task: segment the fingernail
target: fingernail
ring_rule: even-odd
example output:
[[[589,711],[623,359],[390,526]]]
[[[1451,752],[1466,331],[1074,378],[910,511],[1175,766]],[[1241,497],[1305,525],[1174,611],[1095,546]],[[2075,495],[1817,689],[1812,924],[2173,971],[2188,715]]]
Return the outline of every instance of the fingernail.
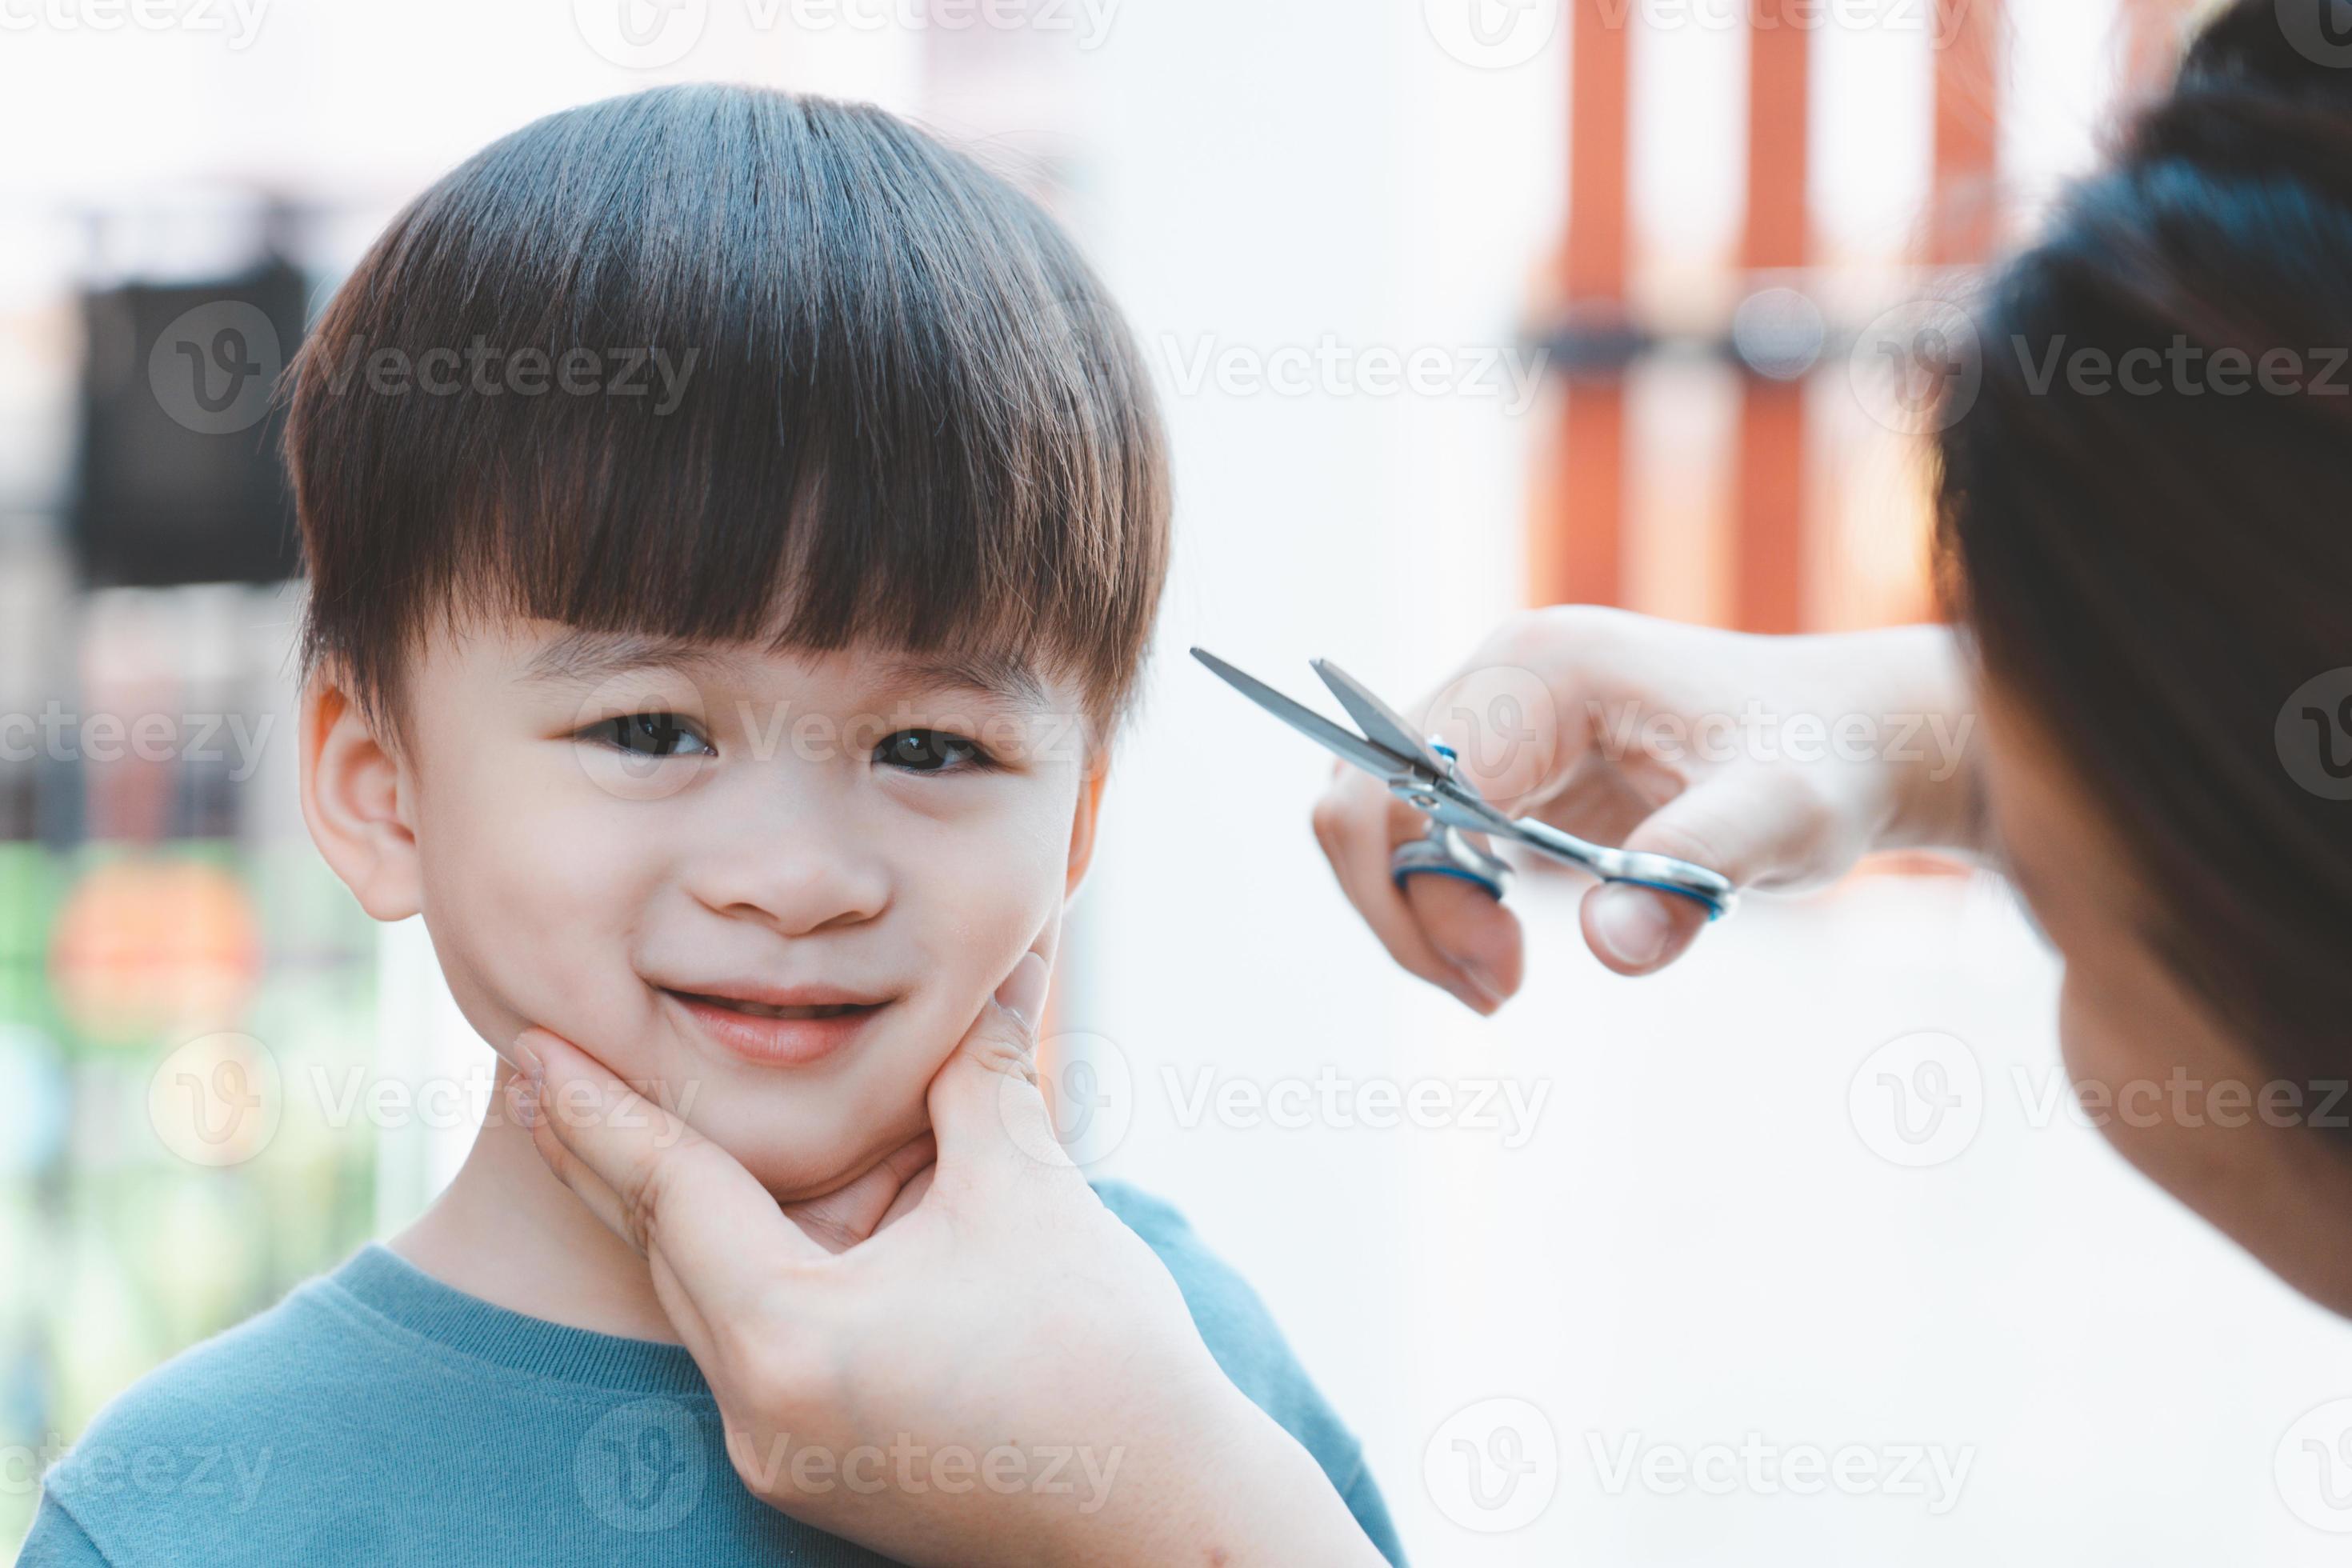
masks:
[[[1601,889],[1593,915],[1594,929],[1603,945],[1624,965],[1643,969],[1663,959],[1672,934],[1672,923],[1657,895],[1634,889],[1619,886]]]
[[[513,1041],[512,1051],[515,1061],[523,1075],[533,1080],[543,1079],[544,1064],[539,1053],[532,1046],[532,1032],[527,1032]]]
[[[1017,1017],[1024,1030],[1034,1033],[1041,1015],[1047,987],[1047,974],[1044,962],[1034,951],[1025,953],[994,994],[996,1002]]]
[[[539,1081],[535,1076],[528,1077],[519,1075],[508,1080],[507,1092],[510,1109],[518,1124],[528,1129],[536,1125],[540,1100]]]

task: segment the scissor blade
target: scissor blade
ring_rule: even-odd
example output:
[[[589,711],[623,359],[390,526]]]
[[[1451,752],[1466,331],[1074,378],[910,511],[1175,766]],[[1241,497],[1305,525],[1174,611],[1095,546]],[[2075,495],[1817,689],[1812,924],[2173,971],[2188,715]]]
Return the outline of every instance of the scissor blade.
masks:
[[[1258,705],[1349,762],[1388,781],[1410,775],[1414,770],[1410,761],[1355,734],[1198,647],[1189,650],[1202,663]]]
[[[1448,771],[1444,760],[1433,752],[1409,724],[1360,682],[1328,659],[1315,659],[1312,666],[1365,733],[1376,744],[1404,756],[1437,777],[1445,777]]]

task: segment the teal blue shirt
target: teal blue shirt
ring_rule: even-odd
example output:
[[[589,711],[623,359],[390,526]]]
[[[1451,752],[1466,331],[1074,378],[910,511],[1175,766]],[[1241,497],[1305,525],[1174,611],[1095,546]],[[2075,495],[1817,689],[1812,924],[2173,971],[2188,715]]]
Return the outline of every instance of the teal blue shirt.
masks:
[[[203,1568],[335,1563],[473,1565],[585,1563],[867,1565],[886,1560],[757,1502],[730,1466],[715,1402],[688,1352],[677,1346],[600,1334],[523,1316],[445,1286],[382,1247],[371,1246],[253,1320],[177,1357],[113,1401],[44,1479],[42,1503],[19,1563],[26,1567]],[[1393,1563],[1403,1560],[1383,1502],[1354,1440],[1306,1376],[1252,1289],[1203,1247],[1174,1209],[1129,1187],[1097,1184],[1106,1205],[1153,1247],[1174,1277],[1210,1350],[1234,1384],[1313,1454],[1370,1539]],[[1060,1477],[1082,1500],[1104,1482],[1073,1456]],[[912,1473],[979,1489],[982,1479],[919,1458]],[[1055,1454],[1043,1447],[1019,1459],[1040,1486]]]

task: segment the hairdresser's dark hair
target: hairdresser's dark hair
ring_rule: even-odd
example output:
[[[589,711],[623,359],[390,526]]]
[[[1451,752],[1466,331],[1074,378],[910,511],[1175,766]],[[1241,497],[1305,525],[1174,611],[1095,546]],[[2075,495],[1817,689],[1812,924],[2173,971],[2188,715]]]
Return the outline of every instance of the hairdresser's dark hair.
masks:
[[[2052,733],[2144,867],[2158,904],[2150,933],[2168,963],[2274,1068],[2302,1079],[2352,1077],[2352,805],[2314,794],[2284,765],[2273,729],[2291,695],[2315,677],[2352,663],[2352,47],[2331,48],[2326,0],[2239,0],[2202,30],[2169,92],[2134,116],[2105,168],[2067,194],[2043,238],[1997,274],[1978,318],[1981,389],[1940,439],[1939,540],[1947,595],[1992,679]],[[2062,366],[2096,350],[2113,365],[2140,350],[2132,382],[2085,393]],[[2172,356],[2179,342],[2199,353],[2192,375],[2149,365],[2145,350]]]
[[[519,614],[602,630],[817,651],[870,643],[898,650],[1009,658],[1075,678],[1098,726],[1114,724],[1137,686],[1165,574],[1171,504],[1161,431],[1140,355],[1102,287],[1048,216],[1004,180],[879,110],[762,89],[698,84],[659,89],[552,114],[498,141],[441,179],[398,215],[335,296],[290,367],[286,441],[310,587],[301,647],[304,676],[328,661],[379,729],[398,740],[402,663],[436,617]]]

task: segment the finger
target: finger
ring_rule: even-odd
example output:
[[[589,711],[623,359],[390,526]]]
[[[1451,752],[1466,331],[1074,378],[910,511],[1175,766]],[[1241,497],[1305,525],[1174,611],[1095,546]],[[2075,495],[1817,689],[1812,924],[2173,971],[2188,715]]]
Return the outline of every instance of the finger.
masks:
[[[1811,820],[1801,801],[1762,794],[1756,780],[1729,774],[1697,784],[1654,812],[1625,837],[1627,850],[1665,855],[1718,871],[1738,887],[1748,887],[1785,858],[1782,847],[1809,830]],[[1580,924],[1589,945],[1606,966],[1624,975],[1654,973],[1686,952],[1709,922],[1708,910],[1695,899],[1622,883],[1604,883],[1589,890],[1580,908]]]
[[[1445,990],[1481,1014],[1491,1014],[1502,1000],[1435,947],[1404,894],[1393,885],[1391,858],[1396,846],[1425,830],[1423,817],[1372,780],[1342,766],[1344,771],[1316,803],[1311,820],[1314,833],[1346,896],[1395,961],[1407,971]],[[1437,879],[1412,877],[1408,882]]]
[[[1499,1003],[1516,994],[1523,979],[1524,941],[1520,921],[1508,906],[1476,885],[1451,876],[1420,875],[1408,878],[1405,896],[1410,910],[1434,949]]]
[[[506,1081],[507,1102],[515,1123],[530,1131],[535,1149],[552,1173],[586,1205],[600,1222],[625,1240],[631,1240],[624,1205],[609,1184],[541,1125],[546,1119],[538,1101],[539,1088],[528,1074],[519,1070]]]
[[[537,1058],[538,1106],[532,1142],[547,1159],[551,1143],[572,1158],[553,1169],[593,1172],[618,1201],[620,1235],[673,1275],[705,1322],[749,1321],[761,1307],[778,1265],[823,1260],[825,1252],[794,1226],[754,1177],[730,1155],[671,1113],[650,1102],[577,1047],[542,1030],[531,1030],[518,1042],[518,1051]]]
[[[1050,1169],[1076,1170],[1061,1146],[1038,1084],[1034,1058],[1034,1021],[1045,994],[1044,962],[1032,952],[1024,956],[993,997],[983,1003],[971,1026],[930,1083],[927,1099],[939,1150],[934,1183],[961,1192]]]
[[[932,1185],[936,1173],[936,1165],[927,1165],[902,1186],[887,1211],[874,1227],[876,1234],[886,1228],[919,1205]]]
[[[782,1205],[786,1216],[829,1252],[840,1252],[871,1237],[910,1178],[931,1165],[937,1154],[934,1136],[927,1130],[884,1156],[877,1164],[842,1187],[818,1197]]]

